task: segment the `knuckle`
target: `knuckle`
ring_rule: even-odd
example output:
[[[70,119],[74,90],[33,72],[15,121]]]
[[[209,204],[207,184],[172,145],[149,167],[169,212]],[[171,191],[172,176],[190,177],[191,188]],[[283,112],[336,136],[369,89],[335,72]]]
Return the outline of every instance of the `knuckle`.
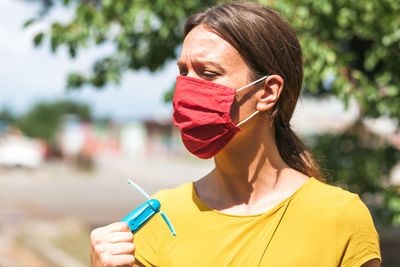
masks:
[[[120,222],[120,226],[122,231],[130,231],[130,229],[127,223],[123,222]]]
[[[91,238],[91,242],[92,246],[95,246],[101,243],[101,240],[99,238],[95,237],[93,238]]]
[[[125,231],[129,230],[129,227],[127,223],[125,222],[118,222],[118,227],[122,230],[120,231]]]
[[[120,226],[124,223],[122,222],[113,222],[115,223],[111,223],[110,226],[115,227],[122,227]]]
[[[94,251],[99,254],[103,253],[104,251],[105,253],[105,249],[103,245],[104,244],[98,244],[94,246]]]
[[[127,224],[123,222],[116,222],[109,224],[107,227],[107,229],[111,232],[121,232],[125,231],[125,226],[127,226]]]
[[[100,259],[103,266],[112,266],[111,263],[112,265],[111,260],[111,255],[108,253],[101,253],[100,255]]]
[[[131,266],[135,264],[135,258],[132,254],[131,256],[129,256],[127,260],[130,267]]]
[[[98,229],[97,228],[93,230],[92,230],[90,234],[90,238],[91,240],[95,240],[97,236]]]
[[[129,241],[133,241],[134,240],[134,236],[132,232],[130,232],[129,231],[128,236]]]
[[[93,230],[90,234],[90,239],[92,244],[97,244],[101,242],[101,239],[103,228],[97,228]]]
[[[127,243],[127,248],[130,253],[133,253],[135,251],[135,247],[133,243]]]

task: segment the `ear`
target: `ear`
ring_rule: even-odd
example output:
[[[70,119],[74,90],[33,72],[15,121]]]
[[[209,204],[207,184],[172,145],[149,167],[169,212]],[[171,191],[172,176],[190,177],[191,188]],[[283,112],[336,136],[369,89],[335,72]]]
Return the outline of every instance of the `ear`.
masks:
[[[271,75],[266,78],[266,79],[264,83],[264,89],[259,91],[260,94],[257,101],[257,105],[256,107],[258,111],[265,111],[270,109],[275,105],[279,98],[283,90],[284,86],[284,82],[281,76],[277,75]]]

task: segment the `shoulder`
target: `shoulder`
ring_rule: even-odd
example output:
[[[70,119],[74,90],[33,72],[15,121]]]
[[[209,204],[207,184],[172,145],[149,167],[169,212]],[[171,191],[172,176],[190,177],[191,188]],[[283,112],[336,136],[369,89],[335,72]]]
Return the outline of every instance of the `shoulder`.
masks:
[[[313,204],[311,206],[322,207],[325,209],[331,209],[336,210],[340,212],[344,210],[362,209],[366,208],[363,202],[362,202],[357,194],[350,192],[338,186],[331,185],[312,178],[313,179],[303,193],[301,199],[309,204]]]
[[[356,194],[350,192],[338,186],[332,185],[325,182],[320,181],[314,178],[310,178],[314,180],[310,184],[310,189],[314,191],[314,194],[316,194],[320,196],[339,197],[344,197],[346,198]]]
[[[324,222],[332,226],[335,225],[338,232],[339,233],[347,235],[363,230],[367,230],[370,232],[376,232],[374,226],[371,215],[367,207],[362,201],[358,195],[350,192],[337,186],[330,185],[320,181],[313,179],[295,200],[297,210],[307,217],[319,222]]]

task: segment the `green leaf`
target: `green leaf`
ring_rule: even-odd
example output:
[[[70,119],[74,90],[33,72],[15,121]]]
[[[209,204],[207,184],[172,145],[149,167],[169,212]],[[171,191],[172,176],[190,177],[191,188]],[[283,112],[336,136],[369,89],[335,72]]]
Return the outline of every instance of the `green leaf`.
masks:
[[[31,25],[37,21],[37,19],[35,18],[33,18],[29,20],[24,23],[23,26],[25,28],[29,27]]]
[[[79,88],[86,83],[86,79],[80,74],[76,73],[69,73],[68,75],[67,84],[67,88],[70,89],[75,89]]]
[[[39,33],[34,36],[34,40],[32,41],[34,41],[34,45],[37,46],[41,45],[42,41],[43,41],[44,33]]]

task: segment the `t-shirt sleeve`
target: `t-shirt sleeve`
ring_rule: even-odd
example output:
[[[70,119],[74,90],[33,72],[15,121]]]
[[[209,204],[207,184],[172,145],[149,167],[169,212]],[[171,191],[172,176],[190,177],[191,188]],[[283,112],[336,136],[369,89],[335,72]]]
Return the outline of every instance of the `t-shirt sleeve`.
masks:
[[[379,241],[379,237],[376,231],[370,212],[366,206],[356,194],[352,194],[348,202],[339,213],[337,220],[337,252],[340,257],[339,266],[350,267],[358,267],[370,260],[376,258],[381,260]]]

